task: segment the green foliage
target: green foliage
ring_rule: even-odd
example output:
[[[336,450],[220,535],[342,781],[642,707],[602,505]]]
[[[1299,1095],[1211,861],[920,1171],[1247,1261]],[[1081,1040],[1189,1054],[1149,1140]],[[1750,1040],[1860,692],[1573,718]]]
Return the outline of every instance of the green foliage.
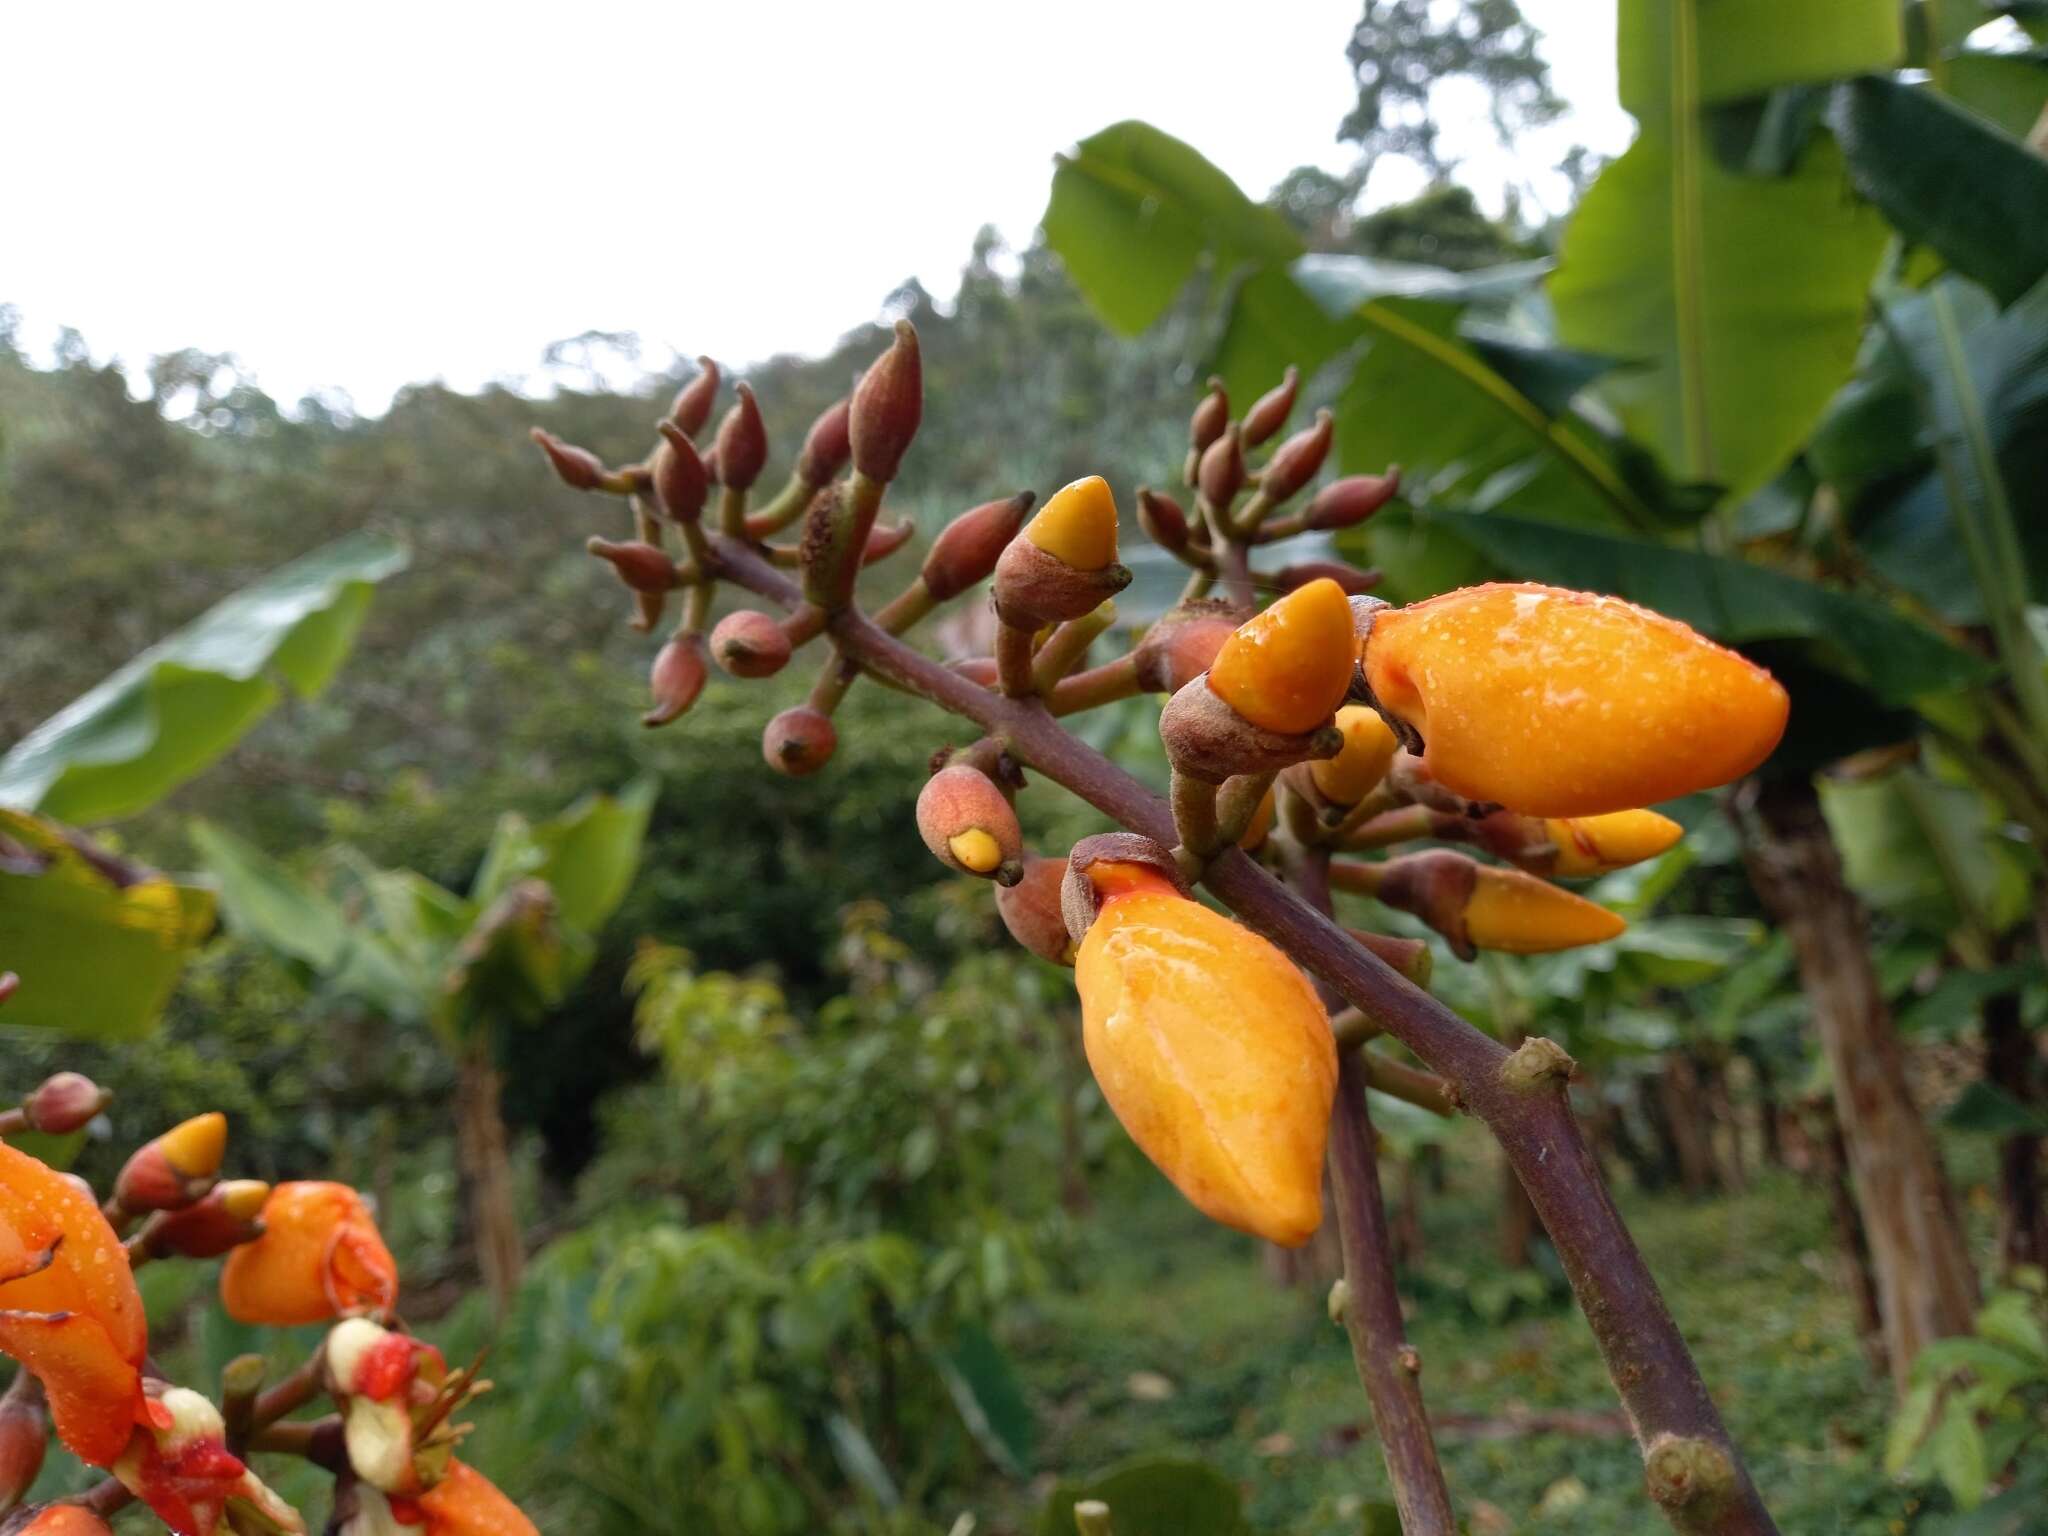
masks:
[[[2041,1272],[2037,1269],[2018,1272],[2014,1287],[1996,1292],[1977,1315],[1975,1334],[1932,1342],[1916,1358],[1908,1391],[1899,1406],[1885,1450],[1886,1472],[1918,1482],[1938,1482],[1962,1512],[1984,1507],[1979,1521],[1943,1523],[1939,1529],[1953,1536],[1969,1531],[1989,1535],[2022,1528],[2028,1511],[2038,1514],[2048,1489],[2048,1461],[2043,1458],[2043,1436],[2048,1434],[2048,1314]],[[2003,1484],[2010,1469],[2017,1474],[1990,1505],[1983,1503],[1995,1480]]]
[[[1092,1500],[1107,1505],[1116,1536],[1249,1536],[1237,1489],[1225,1476],[1200,1463],[1167,1459],[1149,1459],[1130,1464],[1083,1483],[1058,1483],[1047,1498],[1037,1536],[1073,1536],[1075,1503]]]
[[[325,688],[345,659],[363,622],[373,585],[405,567],[406,555],[388,539],[366,533],[315,551],[227,598],[185,628],[152,646],[14,745],[0,762],[0,803],[78,821],[99,821],[140,812],[219,758],[284,696],[283,683],[308,698]]]

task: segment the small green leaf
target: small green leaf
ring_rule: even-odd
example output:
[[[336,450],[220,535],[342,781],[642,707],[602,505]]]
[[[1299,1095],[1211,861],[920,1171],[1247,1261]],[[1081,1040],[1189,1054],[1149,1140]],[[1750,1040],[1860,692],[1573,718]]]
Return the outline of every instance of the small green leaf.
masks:
[[[1236,1484],[1213,1469],[1199,1463],[1162,1458],[1133,1462],[1087,1483],[1061,1482],[1052,1490],[1040,1518],[1037,1536],[1074,1536],[1073,1505],[1084,1500],[1097,1500],[1109,1506],[1116,1536],[1249,1536]]]
[[[55,822],[0,808],[0,968],[19,973],[20,987],[0,1008],[0,1023],[43,1027],[90,1039],[132,1039],[147,1034],[154,1026],[186,962],[214,925],[213,893],[113,857]]]
[[[1903,1472],[1925,1439],[1937,1405],[1941,1387],[1940,1380],[1922,1374],[1917,1378],[1900,1403],[1887,1438],[1884,1467],[1888,1475],[1896,1477]]]
[[[227,598],[189,625],[145,651],[26,736],[0,760],[0,803],[75,821],[99,821],[139,813],[222,756],[282,697],[281,683],[307,697],[321,692],[345,659],[365,616],[373,584],[404,568],[408,556],[380,534],[356,534],[302,557]]]
[[[901,1503],[901,1496],[886,1467],[869,1439],[859,1426],[842,1413],[834,1412],[827,1418],[826,1427],[830,1446],[842,1469],[850,1479],[868,1492],[883,1509],[893,1509]]]
[[[1959,1506],[1965,1510],[1974,1509],[1983,1499],[1989,1477],[1983,1437],[1973,1414],[1958,1403],[1951,1401],[1933,1432],[1931,1450],[1934,1469]]]
[[[949,1349],[928,1348],[928,1354],[968,1431],[1005,1473],[1016,1478],[1029,1475],[1036,1431],[1029,1403],[1008,1356],[983,1327],[968,1323],[957,1332]]]
[[[1977,1135],[1999,1138],[2017,1135],[2048,1136],[2048,1108],[2021,1102],[1999,1087],[1981,1079],[1970,1083],[1942,1117],[1942,1124],[1951,1130]]]

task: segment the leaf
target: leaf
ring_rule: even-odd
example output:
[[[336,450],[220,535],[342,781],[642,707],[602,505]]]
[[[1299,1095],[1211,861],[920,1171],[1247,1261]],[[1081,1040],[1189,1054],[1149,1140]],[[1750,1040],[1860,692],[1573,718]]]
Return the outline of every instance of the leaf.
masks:
[[[856,1423],[842,1413],[834,1412],[827,1417],[826,1426],[828,1439],[835,1458],[849,1478],[867,1491],[883,1509],[893,1509],[901,1503],[901,1497],[892,1478],[869,1439]]]
[[[1865,295],[1886,246],[1883,219],[1842,194],[1840,153],[1826,139],[1816,140],[1785,176],[1758,180],[1728,171],[1691,141],[1648,126],[1634,145],[1603,171],[1566,226],[1558,270],[1548,284],[1560,341],[1571,348],[1629,360],[1637,366],[1604,378],[1599,389],[1633,435],[1653,449],[1668,472],[1683,480],[1716,482],[1738,501],[1772,479],[1792,456],[1853,367],[1864,320]]]
[[[1250,1536],[1236,1484],[1213,1469],[1199,1463],[1162,1458],[1136,1461],[1086,1483],[1060,1482],[1051,1492],[1038,1523],[1038,1536],[1074,1536],[1073,1505],[1088,1499],[1107,1504],[1116,1536]]]
[[[1891,66],[1903,55],[1904,39],[1899,0],[1639,0],[1622,0],[1619,16],[1618,83],[1622,105],[1647,128],[1686,106],[1727,102],[1783,86],[1826,80]]]
[[[0,1007],[0,1024],[41,1027],[88,1039],[136,1039],[152,1030],[186,962],[214,926],[213,894],[107,854],[67,828],[44,819],[0,808],[0,968],[20,975],[19,988]]]
[[[1979,1313],[1976,1324],[1978,1333],[1983,1337],[2034,1358],[2036,1372],[2048,1374],[2048,1333],[2044,1330],[2036,1299],[2023,1291],[2009,1290],[1995,1294]]]
[[[1976,1023],[1983,1001],[2006,992],[2022,992],[2047,980],[2040,962],[1983,970],[1959,968],[1946,971],[1930,990],[1899,1010],[1896,1026],[1902,1034],[1952,1038]]]
[[[1953,1131],[1996,1138],[2019,1135],[2048,1136],[2048,1110],[2039,1105],[2022,1103],[1997,1086],[1980,1079],[1970,1083],[1942,1117],[1942,1124]]]
[[[2015,139],[2024,140],[2033,131],[2048,103],[2048,49],[2016,53],[1962,52],[1952,55],[1941,65],[1941,78],[1946,88],[1956,99]]]
[[[1828,114],[1856,190],[1876,205],[1906,240],[1931,247],[1955,269],[1988,287],[2004,303],[2011,303],[2048,273],[2048,159],[1982,118],[1930,89],[1872,75],[1835,86]]]
[[[1931,1436],[1930,1447],[1934,1469],[1958,1505],[1965,1510],[1973,1509],[1982,1501],[1989,1476],[1982,1434],[1973,1415],[1961,1404],[1951,1401]]]
[[[309,698],[323,689],[344,661],[364,618],[373,584],[404,568],[407,558],[400,546],[377,534],[359,533],[316,550],[226,598],[189,625],[141,653],[17,743],[0,761],[0,806],[13,806],[73,821],[101,821],[140,812],[222,756],[282,697],[282,684]]]
[[[1686,622],[1728,645],[1744,645],[1763,640],[1799,640],[1813,644],[1839,674],[1862,684],[1884,703],[1904,705],[1920,696],[1979,683],[1990,674],[1986,663],[1878,602],[1735,559],[1580,529],[1568,529],[1497,515],[1437,510],[1430,515],[1502,569],[1520,578],[1620,595]]]
[[[1902,1473],[1925,1439],[1937,1405],[1942,1384],[1933,1376],[1920,1373],[1901,1401],[1888,1435],[1883,1465],[1887,1474],[1896,1478]]]
[[[394,949],[366,926],[352,921],[328,895],[235,835],[210,823],[195,820],[188,829],[196,849],[218,888],[228,927],[302,967],[317,983],[321,995],[354,1001],[393,1018],[416,1019],[423,1015],[428,984],[420,970],[409,969]]]
[[[641,778],[618,795],[589,795],[553,819],[533,826],[513,813],[501,818],[472,887],[471,900],[480,907],[488,905],[519,879],[538,879],[553,888],[561,922],[579,932],[592,933],[601,928],[627,894],[636,873],[658,786],[653,778]]]
[[[1915,766],[1864,780],[1828,780],[1820,786],[1822,806],[1842,856],[1847,882],[1868,905],[1940,933],[1960,926],[1993,937],[2026,913],[2030,884],[2000,834],[1991,804],[1973,788],[1940,782]]]
[[[1057,252],[1086,300],[1111,327],[1130,335],[1145,329],[1164,312],[1206,255],[1226,269],[1242,263],[1284,263],[1300,253],[1299,240],[1278,212],[1252,201],[1222,172],[1190,146],[1143,122],[1124,120],[1090,137],[1058,161],[1043,225],[1048,244]]]
[[[1035,1431],[1031,1410],[1009,1358],[986,1330],[970,1322],[958,1331],[949,1350],[927,1345],[927,1352],[965,1426],[994,1462],[1010,1477],[1023,1477],[1030,1473]]]

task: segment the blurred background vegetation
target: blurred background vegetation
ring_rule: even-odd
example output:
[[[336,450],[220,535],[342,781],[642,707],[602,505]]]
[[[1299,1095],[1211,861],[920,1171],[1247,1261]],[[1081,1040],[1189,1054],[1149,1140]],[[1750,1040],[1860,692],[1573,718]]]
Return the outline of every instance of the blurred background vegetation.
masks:
[[[1138,1455],[1196,1456],[1241,1486],[1258,1530],[1369,1531],[1384,1482],[1342,1337],[1322,1312],[1331,1254],[1286,1261],[1200,1223],[1141,1162],[1103,1109],[1079,1055],[1069,980],[1004,942],[986,891],[944,880],[911,829],[913,787],[949,723],[881,688],[854,692],[828,773],[794,782],[761,769],[759,727],[803,685],[714,683],[684,725],[651,734],[638,725],[647,649],[609,572],[578,547],[616,508],[557,486],[525,439],[535,423],[618,464],[636,459],[679,377],[530,397],[412,387],[374,419],[264,396],[231,356],[185,351],[153,360],[144,397],[70,333],[48,361],[29,358],[0,307],[0,744],[12,743],[149,644],[294,555],[368,528],[409,547],[410,568],[381,582],[351,660],[317,698],[290,698],[221,762],[103,840],[154,867],[198,868],[197,825],[219,827],[349,907],[364,900],[335,870],[408,868],[449,891],[471,890],[503,811],[542,822],[586,795],[656,784],[638,876],[564,989],[491,1031],[529,1265],[500,1330],[478,1282],[449,1105],[460,1066],[424,1018],[375,1012],[233,923],[190,967],[153,1039],[113,1045],[0,1026],[9,1084],[68,1065],[114,1088],[113,1125],[77,1153],[97,1176],[140,1134],[206,1108],[230,1113],[235,1173],[342,1177],[372,1192],[407,1277],[408,1316],[457,1355],[494,1341],[475,1459],[555,1531],[1035,1531],[1049,1490]],[[1637,1232],[1785,1530],[1935,1531],[1957,1501],[1953,1477],[1884,1471],[1893,1400],[1863,1228],[1797,957],[1752,884],[1728,819],[1702,799],[1673,855],[1593,889],[1633,919],[1616,943],[1553,959],[1438,966],[1444,996],[1498,1035],[1551,1034],[1580,1060],[1579,1103]],[[825,358],[775,358],[745,371],[775,435],[774,484],[801,436],[907,315],[923,339],[926,419],[891,504],[926,532],[986,497],[1105,472],[1120,491],[1175,475],[1188,411],[1240,292],[1198,280],[1135,337],[1112,334],[1044,242],[1008,252],[984,229],[945,305],[908,283]],[[1377,1104],[1404,1279],[1455,1492],[1474,1532],[1642,1530],[1639,1465],[1550,1250],[1479,1129]],[[2040,1110],[2039,850],[2001,828],[2023,871],[2018,903],[1960,917],[1926,847],[1866,839],[1850,866],[1909,1083],[1987,1295],[2038,1261]],[[1511,0],[1368,6],[1350,55],[1360,80],[1353,175],[1298,170],[1265,199],[1302,250],[1478,271],[1555,255],[1559,229],[1485,211],[1436,154],[1414,83],[1461,74],[1487,90],[1504,133],[1557,116],[1538,48]],[[144,1272],[177,1367],[202,1380],[251,1340],[217,1309],[197,1267],[166,1262]],[[1832,579],[1831,551],[1770,497],[1813,493],[1807,459],[1800,487],[1763,486],[1723,530]],[[1373,158],[1408,155],[1438,177],[1414,202],[1357,212]],[[1089,719],[1090,738],[1156,776],[1144,703]],[[1051,850],[1099,826],[1055,796],[1026,796],[1027,833]],[[1376,555],[1414,584],[1445,555],[1394,517]],[[592,332],[557,344],[557,365],[633,355],[634,337]],[[1878,815],[1855,780],[1835,791],[1837,827]],[[2013,1210],[2013,1144],[2034,1160],[2034,1210]],[[1666,514],[1693,488],[1678,475],[1653,489]],[[2017,1412],[2039,1428],[2039,1380]],[[2042,82],[1998,80],[2004,103]]]

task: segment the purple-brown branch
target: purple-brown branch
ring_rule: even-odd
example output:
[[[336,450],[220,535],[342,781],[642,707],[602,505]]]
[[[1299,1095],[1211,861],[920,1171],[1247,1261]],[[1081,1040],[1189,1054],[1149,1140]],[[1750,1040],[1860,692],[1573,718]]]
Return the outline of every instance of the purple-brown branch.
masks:
[[[1455,1088],[1462,1102],[1495,1134],[1550,1234],[1645,1455],[1647,1482],[1674,1527],[1690,1536],[1756,1536],[1776,1532],[1570,1111],[1563,1086],[1570,1062],[1548,1042],[1532,1042],[1512,1054],[1436,999],[1409,983],[1241,851],[1231,847],[1210,862],[1203,881],[1231,910],[1399,1040]],[[871,673],[977,724],[1012,754],[1124,826],[1170,847],[1178,840],[1169,804],[1064,730],[1038,699],[1011,699],[960,676],[885,633],[850,604],[833,614],[826,627],[844,655]],[[712,572],[790,610],[804,601],[798,587],[748,544],[722,536],[711,542]]]

